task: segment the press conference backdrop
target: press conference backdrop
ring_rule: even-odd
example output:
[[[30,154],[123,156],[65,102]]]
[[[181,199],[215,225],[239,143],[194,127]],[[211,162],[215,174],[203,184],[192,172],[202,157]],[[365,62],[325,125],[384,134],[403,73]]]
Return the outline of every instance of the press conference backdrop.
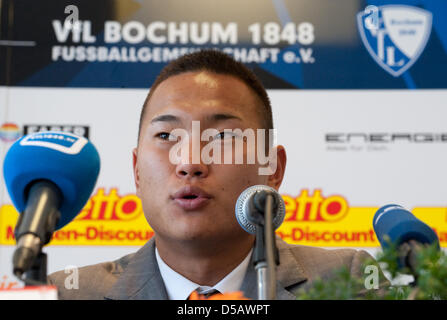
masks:
[[[377,252],[379,245],[372,229],[372,217],[380,206],[390,203],[400,203],[437,231],[442,247],[447,247],[447,104],[447,2],[435,0],[391,1],[276,0],[216,1],[203,0],[127,1],[19,1],[5,0],[1,2],[0,49],[0,144],[1,162],[13,142],[24,134],[44,130],[63,130],[87,137],[95,144],[101,156],[101,171],[97,185],[90,199],[75,221],[54,234],[51,244],[45,249],[49,256],[48,272],[110,260],[135,251],[154,234],[144,218],[140,201],[135,194],[130,152],[136,144],[139,113],[149,88],[164,65],[182,54],[204,48],[219,48],[252,68],[267,88],[272,101],[278,143],[287,149],[288,161],[284,182],[280,190],[286,203],[286,219],[277,232],[286,242],[330,248],[351,247]],[[0,288],[21,286],[11,273],[11,259],[15,243],[13,231],[18,215],[12,205],[2,178],[0,186]]]

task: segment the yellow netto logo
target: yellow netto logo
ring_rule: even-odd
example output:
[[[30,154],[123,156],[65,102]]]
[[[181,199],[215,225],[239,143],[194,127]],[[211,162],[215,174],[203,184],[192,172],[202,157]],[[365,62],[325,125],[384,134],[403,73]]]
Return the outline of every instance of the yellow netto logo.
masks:
[[[141,200],[134,194],[130,194],[122,196],[118,194],[117,188],[111,188],[108,194],[105,193],[105,188],[99,188],[94,196],[92,196],[77,217],[76,220],[81,221],[104,220],[117,220],[126,221],[133,220],[139,217],[143,212]]]
[[[286,211],[285,222],[291,222],[295,221],[306,222],[334,222],[342,220],[348,212],[349,207],[347,200],[343,197],[338,195],[334,195],[327,197],[322,197],[320,189],[315,189],[312,195],[310,197],[308,189],[302,189],[300,195],[294,198],[288,195],[283,195]]]

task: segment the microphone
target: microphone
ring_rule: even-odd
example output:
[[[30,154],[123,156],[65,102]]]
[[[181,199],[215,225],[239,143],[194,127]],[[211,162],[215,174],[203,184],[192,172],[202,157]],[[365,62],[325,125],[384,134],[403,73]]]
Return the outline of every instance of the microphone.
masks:
[[[407,266],[413,271],[415,270],[416,262],[415,252],[423,245],[429,245],[436,244],[439,249],[439,240],[434,230],[426,224],[417,218],[410,212],[401,206],[394,204],[382,206],[375,214],[373,220],[373,227],[380,243],[383,248],[387,248],[392,244],[396,245],[401,254],[398,262],[402,266]]]
[[[20,214],[15,231],[17,247],[13,257],[13,272],[19,278],[32,267],[43,246],[49,242],[54,231],[63,227],[76,217],[87,201],[96,183],[100,168],[100,160],[99,155],[94,145],[85,138],[70,133],[49,131],[35,133],[22,137],[11,146],[4,160],[4,176],[8,192],[15,207]]]
[[[284,220],[285,214],[285,204],[280,194],[273,188],[263,185],[256,185],[248,188],[242,192],[237,201],[235,210],[236,218],[241,227],[247,232],[251,234],[256,234],[255,243],[253,254],[253,262],[257,272],[258,286],[258,300],[275,299],[276,293],[276,273],[275,268],[279,263],[279,255],[274,238],[274,230],[278,228]]]
[[[280,194],[275,189],[265,185],[254,185],[243,191],[237,200],[235,210],[236,218],[240,226],[247,232],[251,234],[256,234],[256,226],[264,225],[264,210],[267,194],[273,195],[273,227],[275,231],[283,222],[285,215],[285,204]]]

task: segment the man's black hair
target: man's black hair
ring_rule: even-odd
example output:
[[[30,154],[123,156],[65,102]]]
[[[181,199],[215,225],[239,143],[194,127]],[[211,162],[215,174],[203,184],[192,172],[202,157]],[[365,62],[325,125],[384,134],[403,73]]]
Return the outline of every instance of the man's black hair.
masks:
[[[242,81],[252,89],[262,102],[262,108],[259,113],[263,121],[263,129],[273,129],[273,121],[270,100],[264,87],[260,81],[252,71],[243,64],[235,60],[230,56],[220,51],[208,49],[184,55],[166,65],[160,73],[153,84],[147,97],[144,102],[140,117],[139,132],[138,136],[140,136],[141,128],[147,106],[152,95],[160,83],[173,76],[189,72],[202,71],[208,71],[212,73],[228,75],[234,76]]]

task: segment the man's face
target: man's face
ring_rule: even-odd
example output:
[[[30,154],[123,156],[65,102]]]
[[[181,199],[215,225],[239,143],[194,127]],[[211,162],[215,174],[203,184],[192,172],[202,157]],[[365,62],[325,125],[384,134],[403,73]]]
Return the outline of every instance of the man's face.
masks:
[[[224,129],[256,129],[262,127],[258,109],[261,102],[246,84],[234,77],[201,71],[186,73],[171,77],[164,81],[157,87],[150,100],[143,120],[138,147],[134,151],[134,169],[137,194],[141,199],[146,218],[157,235],[166,239],[188,241],[202,240],[217,241],[248,236],[237,223],[234,212],[236,200],[242,191],[252,185],[263,184],[278,187],[269,177],[258,173],[259,164],[247,164],[244,150],[244,164],[202,163],[192,163],[193,152],[192,147],[192,121],[200,121],[200,131],[212,128],[224,133]],[[175,129],[182,129],[188,131],[190,146],[189,159],[182,159],[176,164],[170,160],[170,150],[177,143],[169,133]],[[216,143],[231,143],[231,138],[225,137]],[[208,142],[201,142],[202,149]]]

